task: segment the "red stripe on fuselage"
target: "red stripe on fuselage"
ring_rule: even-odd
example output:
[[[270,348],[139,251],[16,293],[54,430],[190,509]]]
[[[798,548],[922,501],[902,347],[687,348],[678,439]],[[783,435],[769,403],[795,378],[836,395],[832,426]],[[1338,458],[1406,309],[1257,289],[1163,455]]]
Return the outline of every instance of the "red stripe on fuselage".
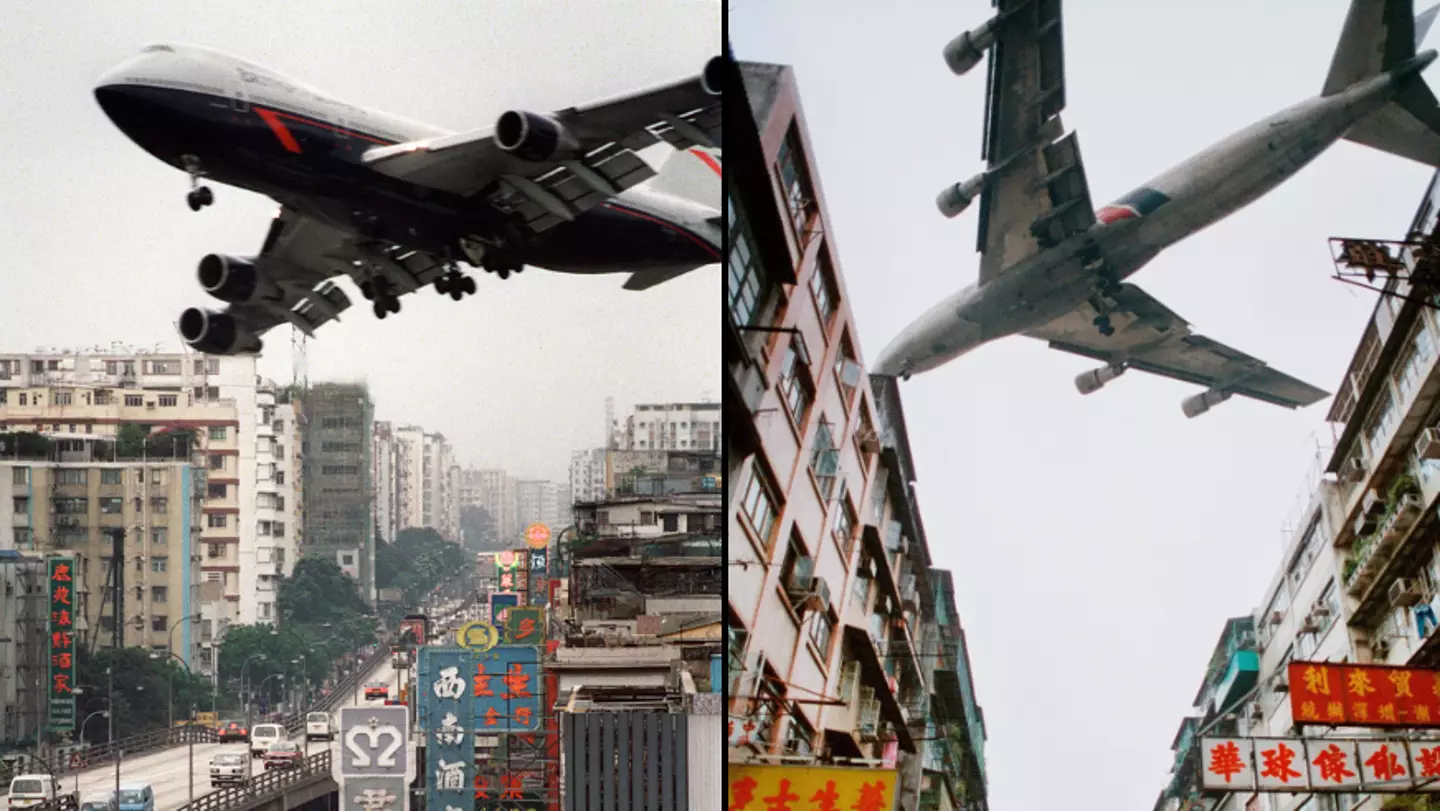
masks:
[[[256,106],[254,109],[259,116],[275,134],[282,145],[287,151],[298,154],[302,151],[297,141],[282,121],[277,113],[269,109]]]
[[[691,153],[695,155],[718,175],[722,175],[722,169],[720,164],[709,154],[695,148]]]
[[[622,212],[665,227],[687,238],[713,255],[718,262],[719,255],[715,248],[686,230],[673,223],[627,208],[610,203],[606,203],[605,207],[615,211]]]
[[[297,122],[333,131],[339,134],[343,134],[362,139],[380,145],[391,145],[397,142],[380,139],[357,131],[344,128],[322,121],[316,120],[290,113],[275,111],[266,111],[276,116]]]
[[[1124,219],[1140,218],[1140,214],[1134,209],[1127,206],[1105,206],[1095,212],[1096,220],[1102,224],[1107,224]]]

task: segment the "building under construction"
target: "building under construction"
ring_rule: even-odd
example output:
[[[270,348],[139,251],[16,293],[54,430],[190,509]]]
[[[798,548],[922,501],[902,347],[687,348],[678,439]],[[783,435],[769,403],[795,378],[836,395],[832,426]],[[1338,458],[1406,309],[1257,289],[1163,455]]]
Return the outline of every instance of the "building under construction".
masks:
[[[319,383],[300,395],[307,420],[304,435],[304,556],[330,558],[359,583],[361,595],[373,604],[376,598],[374,586],[374,540],[371,441],[373,406],[365,384]]]

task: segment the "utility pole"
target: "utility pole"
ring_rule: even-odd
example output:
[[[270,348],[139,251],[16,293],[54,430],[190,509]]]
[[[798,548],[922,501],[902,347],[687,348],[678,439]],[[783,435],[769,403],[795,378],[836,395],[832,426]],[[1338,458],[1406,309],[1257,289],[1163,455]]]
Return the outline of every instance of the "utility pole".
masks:
[[[114,699],[113,657],[112,662],[107,668],[107,692],[110,711],[108,717],[108,741],[113,747],[114,737],[114,728],[116,709]],[[115,761],[115,794],[117,805],[120,799],[120,785],[121,763],[123,752],[117,748],[114,753]]]

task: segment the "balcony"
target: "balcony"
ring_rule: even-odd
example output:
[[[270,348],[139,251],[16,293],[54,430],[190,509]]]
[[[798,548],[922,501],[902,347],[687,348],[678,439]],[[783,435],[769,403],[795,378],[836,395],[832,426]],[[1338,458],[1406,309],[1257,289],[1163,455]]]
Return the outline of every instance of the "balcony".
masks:
[[[1208,708],[1211,713],[1230,707],[1255,685],[1258,679],[1259,663],[1253,617],[1246,616],[1227,620],[1224,630],[1214,649],[1204,680],[1192,703],[1197,708]]]
[[[1422,537],[1435,518],[1433,510],[1426,509],[1425,497],[1411,476],[1404,474],[1395,482],[1388,498],[1381,500],[1374,490],[1368,492],[1355,523],[1357,529],[1366,532],[1354,546],[1342,569],[1342,577],[1348,594],[1359,602],[1352,614],[1351,626],[1371,625],[1389,606],[1387,589],[1396,576],[1421,564],[1420,555],[1429,551],[1429,544],[1411,544],[1409,539]]]
[[[1258,652],[1252,649],[1235,650],[1231,656],[1223,678],[1215,689],[1213,709],[1217,711],[1232,707],[1237,701],[1254,687],[1258,680],[1260,665]]]

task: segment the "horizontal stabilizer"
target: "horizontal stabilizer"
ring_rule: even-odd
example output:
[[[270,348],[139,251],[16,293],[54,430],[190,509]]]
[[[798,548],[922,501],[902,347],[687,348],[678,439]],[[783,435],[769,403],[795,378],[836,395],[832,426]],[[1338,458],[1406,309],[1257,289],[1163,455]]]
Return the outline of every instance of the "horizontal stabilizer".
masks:
[[[1403,89],[1394,100],[1358,123],[1345,135],[1345,139],[1431,166],[1440,167],[1440,105],[1433,93],[1423,82],[1415,81]]]
[[[646,290],[690,272],[693,268],[674,270],[638,272],[631,275],[623,286],[625,290],[639,291]]]

